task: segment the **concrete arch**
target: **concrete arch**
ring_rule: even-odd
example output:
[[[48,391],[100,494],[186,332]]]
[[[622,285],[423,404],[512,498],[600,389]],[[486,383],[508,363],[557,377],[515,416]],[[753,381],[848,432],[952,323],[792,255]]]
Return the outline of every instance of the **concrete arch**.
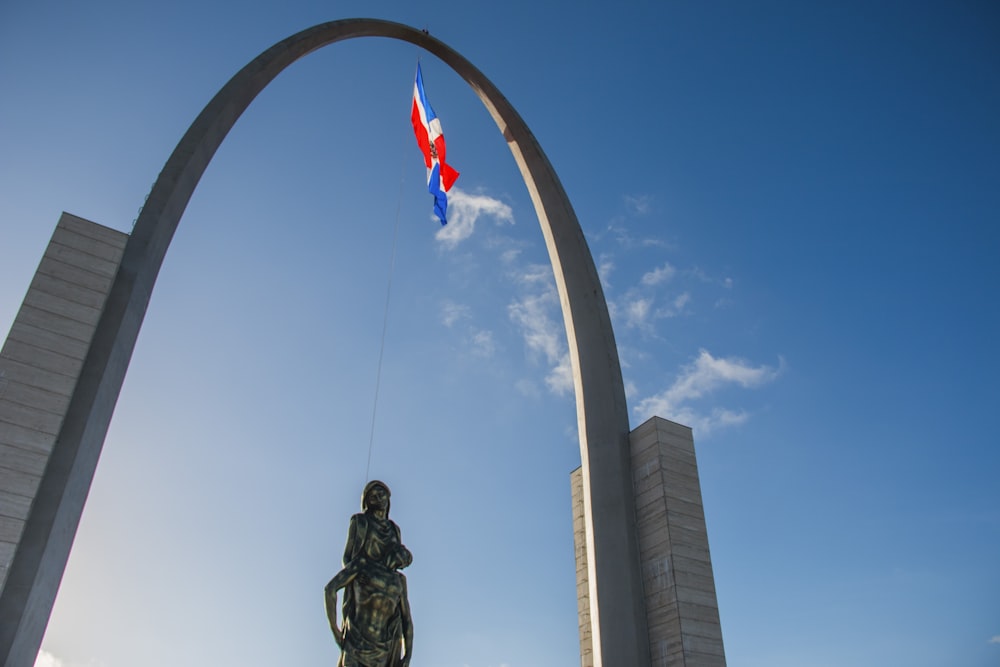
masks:
[[[628,441],[628,414],[616,345],[601,284],[576,215],[555,172],[527,125],[498,89],[466,59],[439,40],[406,25],[376,19],[351,19],[324,23],[295,34],[271,47],[239,71],[204,108],[167,160],[134,227],[35,501],[37,508],[22,534],[22,549],[32,557],[15,557],[0,604],[0,651],[6,666],[30,665],[39,646],[112,415],[161,264],[182,215],[205,169],[231,128],[256,96],[285,68],[308,53],[335,42],[360,37],[385,37],[409,42],[434,54],[461,76],[478,95],[506,139],[530,193],[548,249],[559,291],[573,369],[583,471],[594,657],[594,665],[649,666],[646,620],[636,535]]]

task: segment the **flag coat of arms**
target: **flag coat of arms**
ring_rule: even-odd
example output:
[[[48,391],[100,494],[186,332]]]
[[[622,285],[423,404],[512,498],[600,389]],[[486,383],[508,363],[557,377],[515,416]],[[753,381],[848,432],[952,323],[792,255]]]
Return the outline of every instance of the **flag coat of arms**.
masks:
[[[418,62],[414,88],[414,93],[411,114],[411,120],[418,144],[423,154],[428,177],[428,192],[434,196],[434,212],[444,226],[447,222],[447,194],[460,174],[446,162],[446,153],[445,140],[440,122],[427,99],[424,89],[421,70]]]

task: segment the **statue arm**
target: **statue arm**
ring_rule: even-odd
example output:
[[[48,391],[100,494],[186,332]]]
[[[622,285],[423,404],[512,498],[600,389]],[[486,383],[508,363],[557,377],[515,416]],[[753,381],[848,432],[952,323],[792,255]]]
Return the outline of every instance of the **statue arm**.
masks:
[[[325,599],[329,623],[338,646],[343,646],[343,630],[337,626],[337,592],[347,586],[357,575],[360,559],[356,560],[353,557],[358,545],[364,538],[364,528],[358,514],[351,517],[343,562],[344,566],[325,587]]]
[[[413,636],[413,628],[408,596],[407,584],[405,575],[399,574],[402,585],[402,593],[400,601],[400,605],[402,632],[405,652],[402,662],[402,667],[409,667],[412,656]]]
[[[356,555],[360,550],[365,537],[367,527],[364,515],[356,514],[351,517],[349,525],[348,536],[343,559],[343,567],[327,585],[327,591],[335,592],[347,586],[357,575],[358,571],[364,560],[363,555]]]
[[[351,517],[350,521],[347,541],[345,546],[345,550],[342,563],[346,566],[352,560],[359,545],[359,515],[356,514]]]

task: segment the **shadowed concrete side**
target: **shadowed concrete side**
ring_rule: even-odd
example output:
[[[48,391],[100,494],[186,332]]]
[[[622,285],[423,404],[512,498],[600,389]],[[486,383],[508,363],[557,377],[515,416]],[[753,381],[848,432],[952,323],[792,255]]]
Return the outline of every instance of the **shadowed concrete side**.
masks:
[[[48,617],[45,601],[55,599],[65,561],[61,563],[42,558],[49,542],[71,543],[77,520],[59,509],[64,506],[82,506],[89,485],[68,484],[67,472],[74,467],[78,450],[57,446],[58,438],[128,238],[126,234],[63,212],[0,354],[0,585],[5,600],[0,617],[0,636],[42,637]],[[26,647],[21,657],[8,656],[6,664],[32,664],[37,648]],[[73,499],[69,503],[60,502],[60,493]],[[46,532],[38,532],[39,526],[53,526]]]
[[[577,218],[554,170],[525,123],[498,89],[471,63],[443,43],[418,30],[399,24],[369,18],[328,22],[303,31],[271,47],[236,74],[198,116],[164,166],[135,225],[53,449],[53,457],[67,464],[42,480],[36,500],[46,510],[26,524],[21,540],[38,558],[15,558],[0,598],[0,653],[7,667],[29,667],[35,657],[66,562],[106,433],[163,258],[197,183],[226,135],[259,92],[292,62],[327,44],[358,37],[386,37],[410,42],[431,52],[455,70],[477,93],[505,137],[531,195],[551,259],[562,306],[574,376],[582,460],[594,665],[645,667],[649,662],[628,447],[628,416],[615,341],[601,285]],[[57,584],[49,587],[33,586],[39,575]],[[24,591],[27,597],[8,595],[8,590]]]

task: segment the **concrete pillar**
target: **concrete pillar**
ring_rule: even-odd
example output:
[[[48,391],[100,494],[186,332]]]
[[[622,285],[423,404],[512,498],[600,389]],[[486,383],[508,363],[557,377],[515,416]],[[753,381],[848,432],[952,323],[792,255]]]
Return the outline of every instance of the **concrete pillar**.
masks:
[[[594,667],[591,614],[590,609],[590,595],[586,538],[582,467],[571,472],[571,489],[573,513],[573,528],[577,586],[580,645],[580,667]]]
[[[126,243],[127,235],[63,212],[0,354],[0,648],[6,667],[30,667],[34,662],[60,581],[66,557],[58,561],[58,573],[43,563],[42,554],[57,552],[68,554],[90,482],[81,493],[51,497],[40,491],[43,476],[68,460],[53,461],[53,453],[69,404]],[[61,504],[72,505],[74,520],[55,524],[51,519]]]
[[[655,667],[726,667],[717,601],[692,433],[690,428],[654,416],[630,433],[631,456],[637,528],[651,663]],[[581,630],[581,666],[590,667],[587,657],[590,651],[589,616],[585,534],[577,515],[582,514],[581,469],[570,474],[573,499],[579,609]]]

